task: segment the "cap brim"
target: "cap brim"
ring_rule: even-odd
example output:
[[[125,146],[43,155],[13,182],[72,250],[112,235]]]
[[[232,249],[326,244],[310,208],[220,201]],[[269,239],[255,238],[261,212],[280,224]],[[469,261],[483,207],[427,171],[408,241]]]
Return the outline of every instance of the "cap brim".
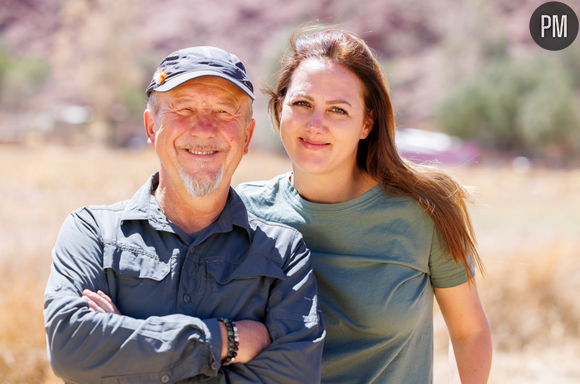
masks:
[[[160,86],[159,86],[152,90],[156,92],[166,92],[192,79],[206,76],[210,76],[219,77],[229,81],[238,87],[254,100],[255,100],[255,96],[249,88],[239,81],[231,77],[219,72],[205,70],[201,71],[190,72],[177,76],[170,79]]]

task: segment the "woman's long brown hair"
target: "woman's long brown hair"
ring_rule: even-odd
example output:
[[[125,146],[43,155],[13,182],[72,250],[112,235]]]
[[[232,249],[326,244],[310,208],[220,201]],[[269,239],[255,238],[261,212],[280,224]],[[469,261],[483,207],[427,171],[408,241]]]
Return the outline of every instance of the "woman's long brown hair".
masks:
[[[385,193],[395,196],[408,196],[416,200],[432,219],[436,225],[443,240],[444,254],[450,254],[456,264],[462,263],[469,278],[474,277],[467,261],[471,257],[472,263],[484,274],[484,268],[477,251],[475,237],[466,204],[474,199],[469,190],[454,178],[438,168],[413,163],[400,157],[395,145],[395,121],[387,81],[382,72],[374,53],[361,38],[352,33],[337,29],[318,27],[308,27],[295,30],[290,39],[290,50],[283,56],[278,74],[276,88],[264,90],[270,97],[268,109],[273,126],[278,133],[280,129],[280,109],[296,68],[306,59],[329,59],[350,69],[359,79],[363,85],[366,114],[372,114],[374,125],[368,137],[358,143],[357,164],[360,169],[378,181]]]

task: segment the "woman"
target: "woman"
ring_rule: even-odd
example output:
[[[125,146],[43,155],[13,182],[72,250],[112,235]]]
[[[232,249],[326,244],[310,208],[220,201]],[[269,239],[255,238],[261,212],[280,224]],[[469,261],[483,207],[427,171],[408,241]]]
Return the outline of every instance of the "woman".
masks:
[[[322,383],[428,383],[432,381],[433,341],[433,295],[437,299],[449,331],[462,383],[487,383],[491,361],[491,341],[489,325],[478,296],[471,262],[482,268],[466,206],[471,197],[467,189],[440,170],[411,163],[400,158],[395,146],[395,124],[387,83],[372,52],[362,39],[345,31],[328,29],[320,31],[298,31],[291,37],[289,53],[283,58],[275,89],[270,90],[269,110],[272,122],[292,162],[292,171],[268,182],[242,184],[237,189],[251,212],[268,220],[282,222],[300,230],[311,252],[319,289],[319,299],[327,332],[323,358]]]

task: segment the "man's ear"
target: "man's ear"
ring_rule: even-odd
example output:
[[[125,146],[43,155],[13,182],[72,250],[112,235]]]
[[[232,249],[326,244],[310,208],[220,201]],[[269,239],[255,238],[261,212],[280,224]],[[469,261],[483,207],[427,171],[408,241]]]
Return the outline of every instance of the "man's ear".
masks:
[[[154,123],[155,117],[153,113],[153,112],[148,109],[147,108],[144,112],[144,123],[146,131],[148,144],[152,146],[155,146],[155,138]]]
[[[249,145],[254,132],[255,125],[255,121],[252,117],[251,121],[246,128],[245,142],[244,151],[244,155],[248,154]]]
[[[374,111],[370,111],[364,119],[363,122],[363,129],[361,133],[360,140],[367,138],[371,131],[374,124]]]

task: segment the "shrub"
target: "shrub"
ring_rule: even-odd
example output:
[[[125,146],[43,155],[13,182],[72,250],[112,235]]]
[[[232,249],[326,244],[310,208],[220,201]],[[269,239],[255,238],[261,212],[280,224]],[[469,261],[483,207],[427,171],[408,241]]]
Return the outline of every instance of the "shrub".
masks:
[[[15,111],[31,109],[31,105],[35,105],[30,101],[39,92],[48,76],[49,72],[49,68],[48,64],[44,59],[28,57],[19,58],[11,57],[8,51],[0,46],[0,107],[6,110]]]
[[[485,146],[503,150],[523,152],[532,155],[544,155],[550,147],[555,145],[562,149],[562,155],[570,155],[574,152],[580,125],[580,118],[576,110],[577,101],[572,84],[571,77],[567,69],[555,61],[538,56],[524,61],[517,61],[506,58],[488,63],[471,79],[452,90],[441,102],[437,115],[440,126],[448,133],[462,138],[473,139]]]

